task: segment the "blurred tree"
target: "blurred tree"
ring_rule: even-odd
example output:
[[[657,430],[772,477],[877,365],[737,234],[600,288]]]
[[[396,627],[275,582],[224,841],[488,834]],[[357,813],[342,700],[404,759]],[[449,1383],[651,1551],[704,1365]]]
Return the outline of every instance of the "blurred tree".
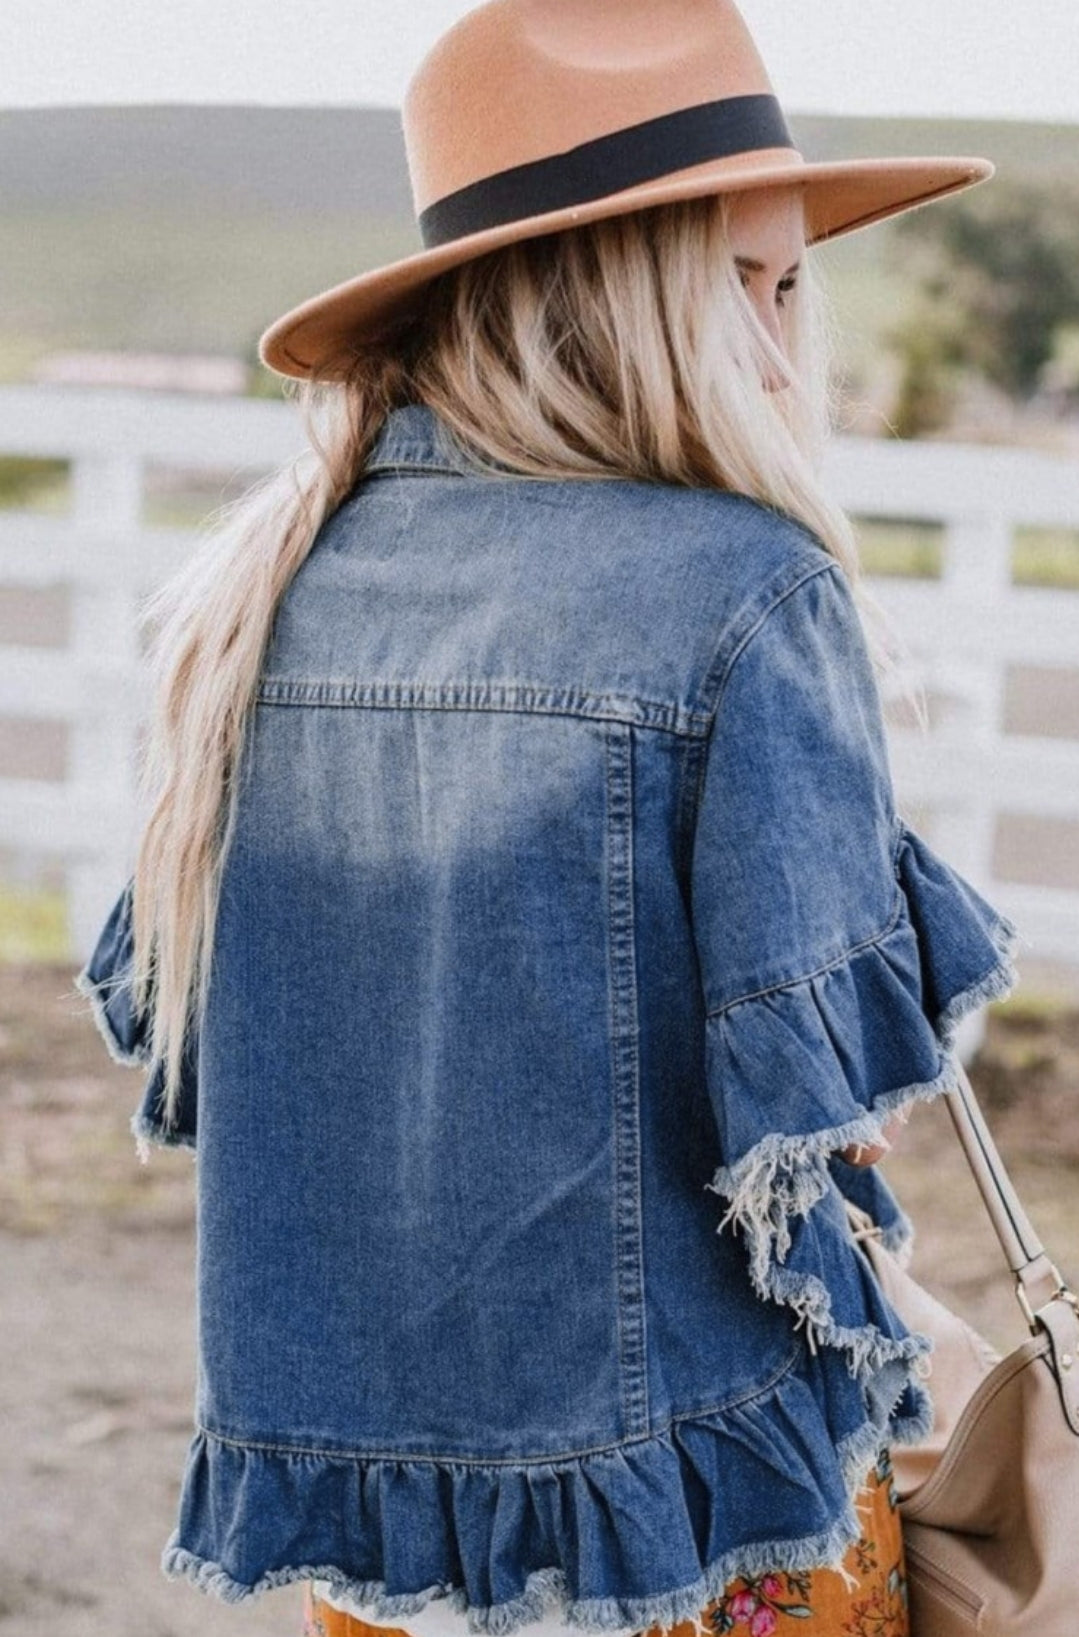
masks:
[[[911,436],[946,424],[961,374],[973,371],[1018,400],[1027,400],[1039,388],[1062,335],[1079,318],[1079,187],[1074,183],[1052,185],[997,178],[950,203],[948,209],[916,209],[896,219],[893,239],[915,282],[915,297],[910,311],[885,334],[900,359],[902,370],[893,417],[898,435]]]
[[[894,435],[900,438],[914,438],[947,426],[952,419],[961,378],[962,353],[956,339],[961,332],[961,320],[951,307],[936,299],[918,299],[910,313],[889,330],[889,339],[901,358],[901,373],[889,419]]]

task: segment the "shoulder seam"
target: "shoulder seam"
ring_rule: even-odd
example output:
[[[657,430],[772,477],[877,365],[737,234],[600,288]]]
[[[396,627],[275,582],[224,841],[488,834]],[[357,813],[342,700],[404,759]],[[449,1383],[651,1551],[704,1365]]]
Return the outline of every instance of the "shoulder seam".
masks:
[[[715,699],[708,714],[710,732],[735,664],[778,606],[810,579],[820,574],[834,571],[842,574],[842,567],[838,560],[830,556],[824,561],[816,561],[803,568],[794,580],[783,585],[762,608],[754,610],[749,624],[735,640],[733,651],[728,651],[725,664],[715,684]],[[730,636],[729,631],[724,634],[705,679],[705,693],[724,647]]]
[[[714,700],[707,714],[707,731],[699,742],[704,752],[698,758],[690,822],[694,829],[699,819],[703,788],[710,754],[710,747],[720,703],[736,662],[777,607],[809,580],[820,574],[835,571],[842,574],[842,567],[836,558],[828,554],[823,561],[815,561],[804,567],[792,582],[783,584],[763,608],[754,610],[747,628],[737,638],[718,679]],[[705,679],[705,686],[702,692],[706,692],[709,679],[719,663],[724,644],[729,639],[729,631],[724,634]]]

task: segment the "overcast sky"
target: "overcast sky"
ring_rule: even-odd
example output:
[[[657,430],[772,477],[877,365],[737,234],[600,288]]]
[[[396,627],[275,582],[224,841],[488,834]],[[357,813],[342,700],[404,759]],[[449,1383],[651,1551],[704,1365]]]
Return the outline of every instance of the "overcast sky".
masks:
[[[160,0],[1,0],[4,16],[0,62],[0,106],[37,106],[61,103],[200,102],[398,106],[409,74],[437,34],[471,6],[451,0]],[[760,46],[779,99],[790,112],[1024,118],[1079,122],[1079,3],[1071,0],[742,0],[741,8]]]

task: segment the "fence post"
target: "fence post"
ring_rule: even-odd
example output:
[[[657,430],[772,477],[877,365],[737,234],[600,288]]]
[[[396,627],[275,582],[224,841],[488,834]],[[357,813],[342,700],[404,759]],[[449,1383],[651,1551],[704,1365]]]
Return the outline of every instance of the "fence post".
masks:
[[[957,658],[942,653],[933,666],[934,681],[956,705],[938,730],[941,744],[952,743],[968,765],[972,756],[979,773],[969,788],[941,801],[934,812],[934,840],[942,855],[978,887],[992,881],[997,803],[994,775],[1001,740],[1005,667],[989,631],[984,642],[971,632]],[[940,594],[956,612],[955,631],[970,630],[965,610],[974,605],[998,631],[1006,615],[1011,582],[1012,518],[999,512],[964,512],[946,522]],[[985,1008],[965,1018],[957,1031],[956,1051],[966,1063],[985,1039]]]
[[[81,707],[70,728],[68,778],[72,799],[89,798],[130,816],[112,834],[68,859],[66,868],[69,939],[74,959],[86,960],[111,902],[133,864],[136,753],[142,702],[139,689],[138,594],[134,586],[116,573],[117,557],[129,556],[141,526],[143,463],[137,453],[80,454],[73,463],[72,522],[87,551],[100,556],[101,573],[82,576],[72,584],[70,654],[79,685]]]

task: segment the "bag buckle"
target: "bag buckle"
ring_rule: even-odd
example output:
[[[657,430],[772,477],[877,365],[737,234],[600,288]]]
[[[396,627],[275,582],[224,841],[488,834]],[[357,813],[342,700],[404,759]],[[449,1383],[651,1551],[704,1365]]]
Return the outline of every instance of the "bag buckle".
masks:
[[[1047,1300],[1063,1299],[1079,1312],[1079,1296],[1065,1282],[1058,1268],[1050,1262],[1049,1266],[1052,1275],[1056,1281],[1056,1287]],[[1033,1334],[1037,1334],[1042,1327],[1029,1301],[1021,1276],[1016,1274],[1016,1297],[1027,1319],[1028,1325]]]

